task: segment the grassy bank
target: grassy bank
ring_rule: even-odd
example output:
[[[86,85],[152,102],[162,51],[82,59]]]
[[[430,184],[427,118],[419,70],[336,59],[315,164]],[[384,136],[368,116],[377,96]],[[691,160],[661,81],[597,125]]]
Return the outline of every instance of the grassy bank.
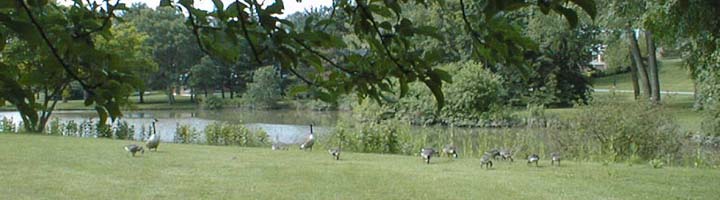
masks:
[[[500,162],[491,170],[480,169],[478,160],[469,158],[452,161],[442,158],[427,166],[417,157],[389,155],[345,153],[340,161],[334,161],[320,148],[311,153],[301,152],[294,148],[289,151],[273,152],[268,149],[170,144],[161,144],[159,152],[148,152],[136,158],[129,157],[121,148],[131,141],[27,135],[0,134],[0,178],[0,199],[188,199],[483,199],[710,199],[718,197],[716,188],[720,187],[720,171],[708,169],[674,168],[653,169],[646,165],[613,164],[606,166],[596,163],[563,162],[562,167],[551,167],[546,159],[541,161],[541,168],[529,167],[520,161],[513,164]]]
[[[693,92],[693,83],[686,69],[682,67],[682,60],[678,59],[667,59],[665,60],[661,60],[659,71],[660,89],[663,91],[674,91]],[[632,90],[631,79],[630,73],[619,74],[610,76],[593,79],[594,88],[607,89],[612,88],[614,82],[616,86],[616,89],[627,90]]]

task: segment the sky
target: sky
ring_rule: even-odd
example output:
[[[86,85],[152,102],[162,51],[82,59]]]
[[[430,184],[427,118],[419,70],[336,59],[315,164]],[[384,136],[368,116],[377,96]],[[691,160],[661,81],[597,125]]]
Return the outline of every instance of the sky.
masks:
[[[328,6],[332,6],[332,0],[303,0],[302,3],[299,3],[295,0],[285,0],[283,1],[285,9],[283,16],[297,12],[301,12],[313,7]],[[160,1],[161,0],[119,0],[129,6],[133,3],[142,2],[148,5],[148,7],[153,8],[157,7]],[[212,0],[195,0],[195,7],[206,10],[212,10],[214,7]],[[229,6],[228,5],[235,0],[222,0],[225,6]],[[71,4],[73,0],[59,0],[63,4]],[[275,0],[266,0],[265,6],[271,4]],[[103,0],[90,0],[100,2]],[[258,1],[262,3],[262,0]]]

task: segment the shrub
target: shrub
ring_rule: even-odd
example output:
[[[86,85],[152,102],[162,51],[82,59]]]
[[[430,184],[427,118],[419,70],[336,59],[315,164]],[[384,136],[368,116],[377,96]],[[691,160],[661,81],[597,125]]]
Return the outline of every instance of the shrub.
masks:
[[[2,117],[4,118],[0,119],[0,132],[5,133],[13,133],[17,131],[15,123],[14,123],[12,118]]]
[[[133,139],[135,134],[134,127],[134,126],[129,125],[126,121],[122,121],[118,120],[113,130],[115,138],[118,139],[131,140]]]
[[[218,109],[222,109],[224,105],[224,102],[222,98],[212,95],[214,96],[210,96],[204,101],[203,102],[204,108],[213,110]]]
[[[73,120],[68,120],[70,121],[67,121],[63,129],[63,135],[66,136],[78,136],[79,132],[78,124]]]
[[[415,124],[432,124],[436,123],[451,124],[462,126],[484,126],[483,122],[492,121],[501,121],[509,119],[509,115],[506,111],[504,96],[506,96],[506,91],[502,84],[500,77],[484,69],[483,64],[472,62],[461,62],[440,66],[447,71],[453,71],[453,82],[444,84],[442,88],[445,95],[445,105],[439,114],[436,111],[436,106],[434,98],[429,89],[420,83],[415,83],[411,84],[407,97],[401,99],[394,106],[398,113],[399,118],[413,122]]]
[[[669,114],[665,113],[661,106],[650,106],[645,103],[634,103],[626,104],[614,103],[611,99],[608,103],[595,103],[590,106],[581,106],[578,113],[571,119],[569,131],[558,131],[550,135],[556,143],[571,155],[590,154],[612,155],[614,160],[634,160],[638,159],[647,160],[667,155],[676,155],[679,151],[681,143],[678,128]]]
[[[186,144],[191,143],[199,143],[200,137],[200,133],[194,128],[188,125],[182,125],[178,124],[176,130],[175,139],[173,140],[177,143],[184,143]]]
[[[225,122],[217,122],[206,126],[205,131],[205,135],[207,144],[216,145],[232,145],[252,147],[260,146],[264,146],[268,144],[268,136],[266,132],[262,131],[258,131],[254,132],[248,129],[243,125],[239,123],[232,124]]]
[[[48,125],[48,126],[46,129],[46,133],[49,135],[63,135],[62,131],[63,131],[62,125],[63,126],[58,118],[54,118]]]

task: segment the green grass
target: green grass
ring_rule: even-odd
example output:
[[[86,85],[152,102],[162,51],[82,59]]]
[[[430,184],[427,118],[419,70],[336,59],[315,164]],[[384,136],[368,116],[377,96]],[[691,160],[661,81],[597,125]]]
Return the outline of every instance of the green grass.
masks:
[[[651,169],[648,164],[630,166],[623,164],[602,165],[598,163],[563,162],[562,167],[553,167],[544,159],[539,168],[527,166],[520,161],[513,164],[500,162],[491,170],[481,169],[477,159],[463,158],[453,161],[443,157],[426,166],[418,157],[374,154],[345,153],[340,161],[334,161],[321,148],[310,153],[297,150],[274,152],[264,148],[248,148],[171,144],[161,144],[159,152],[148,152],[138,157],[129,157],[122,147],[131,141],[30,135],[0,134],[0,199],[713,199],[718,197],[720,170],[667,167],[662,169]]]
[[[682,61],[679,59],[668,59],[666,60],[661,60],[659,71],[660,87],[661,91],[677,91],[690,92],[694,91],[692,81],[687,70],[682,67]],[[593,82],[594,88],[607,89],[611,89],[614,81],[616,84],[616,89],[627,90],[632,90],[631,79],[630,72],[621,74],[598,78],[594,79]]]

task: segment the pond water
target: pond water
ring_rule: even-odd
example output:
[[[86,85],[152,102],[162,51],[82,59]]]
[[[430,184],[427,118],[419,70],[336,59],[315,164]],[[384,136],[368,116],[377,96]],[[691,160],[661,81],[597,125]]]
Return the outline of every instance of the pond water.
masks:
[[[309,124],[315,124],[313,129],[315,133],[322,134],[330,131],[335,124],[339,116],[345,114],[340,112],[318,112],[291,110],[253,111],[245,110],[228,109],[224,110],[163,110],[125,111],[122,120],[135,127],[135,134],[140,133],[142,127],[150,127],[153,118],[159,119],[156,125],[157,132],[163,142],[172,142],[175,137],[176,128],[180,125],[187,125],[201,132],[208,125],[217,122],[242,123],[250,129],[261,129],[268,133],[271,139],[275,140],[277,138],[280,142],[289,143],[300,143],[309,132]],[[97,121],[97,113],[93,111],[54,111],[52,118],[57,118],[62,122],[66,122],[72,120],[78,123],[90,120]],[[22,121],[18,112],[0,112],[0,119],[5,118],[11,118],[17,125]]]

